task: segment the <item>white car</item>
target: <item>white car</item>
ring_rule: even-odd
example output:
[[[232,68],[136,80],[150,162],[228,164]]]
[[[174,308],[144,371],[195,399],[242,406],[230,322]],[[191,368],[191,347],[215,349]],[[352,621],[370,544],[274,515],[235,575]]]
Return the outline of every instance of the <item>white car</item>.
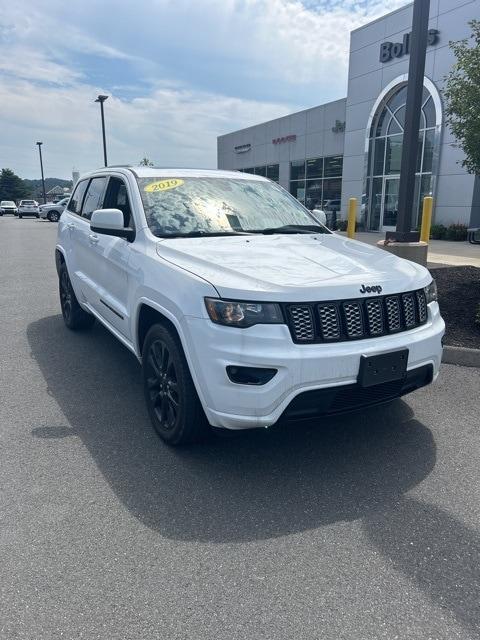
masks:
[[[40,218],[47,219],[52,222],[58,222],[58,221],[66,206],[71,196],[69,196],[62,199],[56,203],[49,203],[39,206],[39,210]]]
[[[39,206],[37,201],[33,200],[21,200],[18,207],[18,217],[22,218],[25,216],[33,216],[39,219]]]
[[[302,205],[277,184],[259,176],[226,171],[134,167],[102,169],[81,178],[59,222],[56,252],[61,307],[64,320],[69,329],[85,329],[98,319],[142,362],[145,399],[152,422],[160,437],[174,445],[202,438],[209,425],[227,429],[268,427],[283,419],[322,416],[386,402],[433,382],[439,373],[444,325],[436,298],[436,285],[427,269],[377,248],[339,236],[317,223]]]
[[[18,214],[18,210],[16,205],[14,201],[12,201],[4,200],[0,202],[0,216],[2,216],[8,214],[16,215]]]

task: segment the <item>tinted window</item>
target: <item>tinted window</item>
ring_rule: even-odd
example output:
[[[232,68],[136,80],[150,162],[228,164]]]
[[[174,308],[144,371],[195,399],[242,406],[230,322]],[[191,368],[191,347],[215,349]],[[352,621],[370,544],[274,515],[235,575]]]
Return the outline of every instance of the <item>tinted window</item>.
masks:
[[[124,226],[126,227],[133,226],[131,211],[126,185],[121,179],[114,177],[110,178],[104,200],[104,208],[112,208],[119,209],[124,214]]]
[[[79,182],[76,187],[72,197],[69,204],[69,210],[79,215],[80,215],[83,198],[88,182],[87,180],[82,180],[84,181]]]
[[[102,198],[107,178],[105,177],[100,177],[98,178],[93,178],[91,181],[87,191],[82,209],[82,216],[88,219],[90,219],[94,210],[102,208]]]

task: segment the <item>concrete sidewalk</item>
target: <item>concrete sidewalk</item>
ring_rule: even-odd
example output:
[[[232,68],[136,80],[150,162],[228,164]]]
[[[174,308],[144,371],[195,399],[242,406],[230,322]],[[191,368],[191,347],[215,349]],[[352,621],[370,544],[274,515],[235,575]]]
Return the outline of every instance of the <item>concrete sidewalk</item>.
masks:
[[[467,242],[459,242],[439,240],[431,240],[429,244],[428,263],[437,263],[455,266],[469,265],[477,267],[480,267],[480,245],[473,245]],[[356,232],[355,239],[368,244],[374,245],[385,237],[383,233],[367,232]],[[346,236],[346,232],[336,232],[342,235]]]

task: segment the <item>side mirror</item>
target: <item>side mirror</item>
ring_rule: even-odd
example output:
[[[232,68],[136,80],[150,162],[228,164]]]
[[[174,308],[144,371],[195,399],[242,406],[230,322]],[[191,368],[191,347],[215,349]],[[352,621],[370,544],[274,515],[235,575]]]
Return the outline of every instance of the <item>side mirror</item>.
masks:
[[[132,243],[135,237],[135,230],[129,227],[124,227],[124,215],[119,209],[115,209],[101,209],[95,210],[92,214],[90,222],[90,227],[92,231],[101,234],[124,238]]]

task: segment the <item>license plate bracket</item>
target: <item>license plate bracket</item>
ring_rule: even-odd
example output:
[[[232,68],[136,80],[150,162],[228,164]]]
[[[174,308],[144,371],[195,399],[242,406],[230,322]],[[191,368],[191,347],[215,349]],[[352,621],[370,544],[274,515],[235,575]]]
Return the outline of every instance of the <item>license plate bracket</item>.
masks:
[[[358,379],[359,386],[368,387],[384,383],[403,379],[406,377],[409,351],[407,348],[386,353],[372,356],[361,355]]]

